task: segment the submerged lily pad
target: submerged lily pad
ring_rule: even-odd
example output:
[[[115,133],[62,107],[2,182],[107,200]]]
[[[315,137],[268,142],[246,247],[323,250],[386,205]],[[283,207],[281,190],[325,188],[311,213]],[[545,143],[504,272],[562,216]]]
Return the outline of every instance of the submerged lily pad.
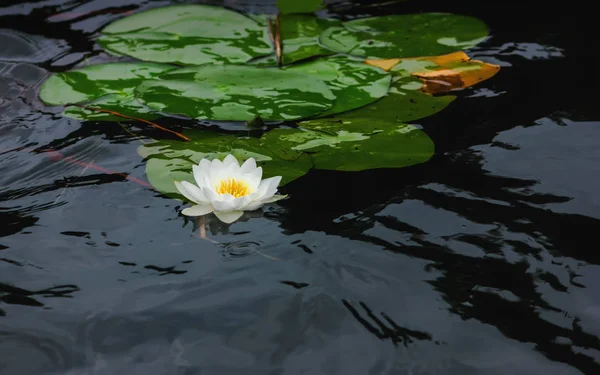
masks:
[[[113,22],[102,30],[103,35],[98,41],[107,51],[148,61],[177,63],[185,65],[202,65],[208,63],[244,63],[254,58],[270,54],[272,50],[267,30],[264,26],[259,25],[256,21],[239,13],[219,7],[204,5],[174,5],[141,12]]]
[[[271,149],[275,146],[281,150],[288,150],[307,152],[317,169],[348,171],[358,171],[379,168],[400,168],[425,162],[434,154],[434,145],[431,139],[423,132],[412,125],[402,124],[390,124],[372,118],[370,122],[358,121],[348,121],[344,122],[323,120],[320,125],[309,128],[285,129],[275,129],[265,134],[261,139],[261,143],[266,149]]]
[[[390,58],[423,56],[444,54],[472,47],[484,40],[488,33],[487,26],[481,21],[473,17],[442,13],[422,13],[424,14],[394,15],[353,20],[346,22],[340,27],[333,27],[325,31],[320,38],[321,44],[332,51],[373,58]]]
[[[168,73],[155,80],[146,81],[136,88],[135,96],[148,106],[158,111],[174,114],[180,114],[196,119],[247,121],[259,116],[264,120],[290,120],[314,116],[332,107],[335,96],[324,82],[315,78],[296,72],[274,69],[268,69],[249,66],[205,66],[203,67],[185,68]]]
[[[330,88],[336,97],[333,107],[319,115],[320,117],[338,113],[361,107],[373,102],[387,94],[391,81],[391,76],[383,70],[364,64],[361,62],[353,61],[343,56],[337,56],[326,59],[321,59],[302,64],[295,65],[285,70],[300,73],[323,80]]]
[[[222,160],[227,154],[233,154],[241,163],[252,156],[263,169],[263,178],[275,176],[282,176],[282,186],[306,174],[312,167],[312,161],[308,156],[298,151],[288,150],[284,159],[261,146],[257,138],[237,137],[233,135],[225,135],[203,130],[191,130],[183,133],[191,140],[187,142],[182,142],[175,140],[164,140],[140,146],[137,151],[146,161],[146,174],[153,187],[162,193],[169,195],[179,195],[173,183],[174,180],[183,180],[193,182],[192,165],[197,164],[203,158],[213,159],[217,158]]]
[[[97,108],[116,111],[126,115],[147,119],[156,117],[151,110],[135,100],[132,94],[135,87],[145,80],[154,78],[165,72],[177,68],[171,65],[140,62],[138,63],[116,63],[92,65],[82,68],[62,73],[54,74],[42,84],[40,91],[40,100],[49,105],[66,105],[72,103],[84,103]],[[65,115],[82,120],[92,120],[115,121],[117,117],[105,113],[89,111],[78,107],[70,107],[65,110]]]

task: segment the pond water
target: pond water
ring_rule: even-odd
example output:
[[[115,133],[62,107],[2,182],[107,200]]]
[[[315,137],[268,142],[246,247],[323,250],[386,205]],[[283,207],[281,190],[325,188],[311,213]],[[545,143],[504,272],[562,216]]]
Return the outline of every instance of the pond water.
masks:
[[[101,27],[125,13],[179,2],[127,0],[48,0],[25,2],[0,1],[0,371],[1,375],[54,374],[584,374],[600,374],[600,253],[595,242],[600,226],[600,113],[597,102],[599,54],[588,28],[594,27],[574,5],[524,11],[493,3],[449,4],[444,1],[333,2],[324,16],[351,17],[439,10],[476,16],[491,26],[491,38],[468,52],[471,56],[503,67],[492,80],[462,91],[448,109],[417,122],[436,143],[436,154],[429,162],[408,168],[355,172],[312,171],[282,189],[292,197],[264,210],[263,214],[227,226],[209,217],[204,240],[199,223],[180,215],[181,203],[162,196],[135,179],[103,172],[102,168],[146,181],[143,161],[136,153],[140,140],[115,123],[81,122],[61,116],[60,109],[44,107],[36,93],[48,74],[108,59],[91,38]],[[275,11],[273,0],[211,1],[241,11],[263,13]],[[151,138],[156,132],[144,128],[137,133]]]

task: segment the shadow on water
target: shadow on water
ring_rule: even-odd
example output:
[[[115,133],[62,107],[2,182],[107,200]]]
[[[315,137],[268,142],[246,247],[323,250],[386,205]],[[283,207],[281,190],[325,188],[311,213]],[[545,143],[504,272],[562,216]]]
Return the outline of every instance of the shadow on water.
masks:
[[[166,137],[163,133],[131,123],[80,122],[62,117],[58,108],[45,108],[37,99],[37,90],[48,74],[108,58],[91,39],[102,25],[132,11],[173,3],[164,1],[96,1],[3,2],[0,6],[0,45],[9,47],[0,51],[0,286],[0,372],[10,374],[204,373],[243,373],[456,374],[595,374],[600,372],[600,256],[593,246],[600,223],[599,189],[600,133],[595,84],[598,80],[598,52],[591,49],[590,24],[576,5],[526,12],[489,4],[451,4],[446,2],[332,1],[329,15],[350,18],[372,14],[447,11],[477,16],[490,25],[491,37],[469,55],[504,66],[498,77],[463,92],[447,110],[417,122],[436,143],[436,154],[428,163],[399,170],[375,170],[356,173],[314,171],[284,188],[292,198],[229,227],[209,218],[205,227],[179,214],[181,203],[162,196],[145,185],[144,164],[135,151],[141,137]],[[255,12],[273,11],[273,1],[230,1],[210,3]],[[195,125],[193,121],[163,120],[176,131]],[[212,242],[202,238],[204,228]]]

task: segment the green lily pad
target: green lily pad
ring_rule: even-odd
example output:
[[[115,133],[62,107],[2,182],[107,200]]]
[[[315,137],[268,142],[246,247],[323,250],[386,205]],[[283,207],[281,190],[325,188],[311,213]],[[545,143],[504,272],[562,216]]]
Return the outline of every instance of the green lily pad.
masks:
[[[155,80],[146,81],[136,88],[135,96],[152,109],[167,113],[184,115],[191,118],[200,119],[241,121],[248,121],[259,115],[265,121],[278,120],[290,120],[314,116],[332,107],[335,96],[323,81],[300,73],[276,69],[268,69],[249,66],[202,66],[204,67],[185,68],[168,73]]]
[[[427,117],[439,112],[448,106],[456,97],[451,95],[439,96],[435,96],[425,93],[420,90],[422,84],[417,78],[411,77],[403,77],[393,76],[393,81],[387,95],[376,101],[366,106],[331,117],[307,120],[300,123],[300,125],[306,127],[319,126],[336,122],[341,123],[351,121],[364,123],[366,127],[376,119],[379,125],[386,124],[393,126]]]
[[[320,38],[321,44],[332,51],[371,58],[393,58],[438,55],[470,48],[484,40],[488,33],[487,26],[481,21],[474,17],[442,13],[425,13],[421,14],[394,15],[353,20],[346,22],[340,27],[333,27],[323,32]]]
[[[374,119],[369,121],[321,122],[320,126],[309,128],[284,129],[280,128],[266,133],[261,139],[261,144],[267,149],[300,151],[308,153],[317,169],[348,171],[358,171],[379,168],[400,168],[426,162],[434,153],[434,145],[431,139],[423,132],[412,125],[402,124],[391,124]]]
[[[282,60],[284,65],[316,56],[325,56],[335,53],[329,49],[325,48],[319,44],[319,36],[328,28],[341,25],[340,20],[319,18],[310,15],[290,14],[290,15],[280,15],[280,30],[282,41]]]
[[[102,97],[109,94],[131,95],[135,87],[145,80],[157,77],[163,73],[177,68],[171,65],[140,62],[142,63],[115,63],[92,65],[62,73],[54,74],[42,84],[40,91],[40,100],[49,105],[64,105],[70,103],[81,103]]]
[[[111,94],[86,103],[87,106],[108,110],[127,116],[134,117],[140,119],[151,120],[161,117],[158,114],[139,102],[136,98],[131,95]],[[64,115],[76,119],[84,121],[128,121],[125,118],[107,113],[90,110],[75,106],[70,106],[65,108]]]
[[[280,31],[282,43],[282,61],[283,65],[287,65],[314,57],[319,56],[327,56],[336,53],[319,44],[319,35],[330,27],[342,25],[340,20],[332,19],[318,18],[312,15],[294,14],[281,14],[279,18]],[[275,52],[267,56],[264,56],[248,61],[248,64],[267,67],[274,67],[279,66]]]
[[[167,71],[176,69],[175,66],[163,64],[141,62],[137,63],[114,63],[93,65],[67,72],[54,74],[42,84],[40,91],[40,100],[49,105],[66,105],[72,103],[84,103],[89,106],[102,109],[115,111],[125,115],[149,120],[157,117],[152,110],[138,102],[132,95],[134,88],[146,79],[154,78]],[[79,107],[69,106],[63,111],[66,116],[81,120],[110,121],[123,121],[123,118],[100,112],[87,110]]]
[[[344,56],[337,56],[326,59],[321,59],[293,66],[285,70],[303,74],[320,79],[328,85],[336,97],[333,107],[319,115],[319,117],[330,115],[361,107],[373,102],[387,94],[391,81],[391,75],[383,70],[363,63],[351,60]]]
[[[277,0],[277,7],[281,14],[311,13],[319,10],[322,6],[322,0]]]
[[[393,82],[387,95],[381,99],[368,106],[342,114],[340,116],[347,120],[354,119],[375,117],[379,120],[403,123],[413,121],[430,116],[445,109],[456,97],[452,95],[434,96],[421,91],[422,83],[417,78],[411,77],[401,77],[393,76]]]
[[[102,30],[103,35],[98,41],[107,51],[147,61],[176,63],[186,65],[201,65],[209,63],[244,63],[254,58],[270,54],[272,50],[267,29],[254,20],[239,13],[219,7],[204,5],[174,5],[141,12],[113,22]]]
[[[252,156],[263,169],[263,178],[275,176],[282,176],[282,186],[306,174],[312,167],[312,162],[309,156],[298,151],[288,150],[284,159],[261,146],[257,138],[249,138],[220,134],[204,130],[192,130],[182,133],[191,139],[187,142],[182,142],[175,140],[163,140],[140,146],[137,151],[146,161],[146,174],[153,187],[162,193],[172,196],[179,196],[173,182],[175,180],[184,180],[194,183],[192,171],[192,165],[197,164],[204,158],[212,159],[217,158],[222,160],[227,154],[233,154],[241,163]]]

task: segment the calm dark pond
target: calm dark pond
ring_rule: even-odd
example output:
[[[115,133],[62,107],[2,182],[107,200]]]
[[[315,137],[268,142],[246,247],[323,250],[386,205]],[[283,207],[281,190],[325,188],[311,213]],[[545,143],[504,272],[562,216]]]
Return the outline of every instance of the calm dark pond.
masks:
[[[42,105],[36,97],[40,83],[51,73],[107,58],[91,38],[102,26],[126,12],[177,3],[173,1],[108,0],[83,1],[47,0],[24,2],[3,0],[0,8],[0,375],[57,374],[260,374],[457,374],[600,374],[600,255],[597,240],[600,229],[600,114],[597,89],[599,80],[596,22],[573,3],[529,10],[492,2],[407,1],[403,2],[334,2],[327,16],[347,17],[428,11],[446,11],[476,16],[491,26],[491,39],[469,52],[471,56],[503,66],[492,80],[463,91],[448,109],[418,122],[436,143],[436,154],[430,162],[410,168],[352,173],[314,171],[284,188],[293,198],[266,209],[262,216],[228,226],[209,220],[207,234],[216,244],[200,238],[197,224],[179,215],[180,204],[132,181],[56,158],[47,150],[145,180],[144,163],[136,152],[139,142],[115,123],[78,122]],[[211,2],[247,12],[273,12],[275,1],[259,0]]]

